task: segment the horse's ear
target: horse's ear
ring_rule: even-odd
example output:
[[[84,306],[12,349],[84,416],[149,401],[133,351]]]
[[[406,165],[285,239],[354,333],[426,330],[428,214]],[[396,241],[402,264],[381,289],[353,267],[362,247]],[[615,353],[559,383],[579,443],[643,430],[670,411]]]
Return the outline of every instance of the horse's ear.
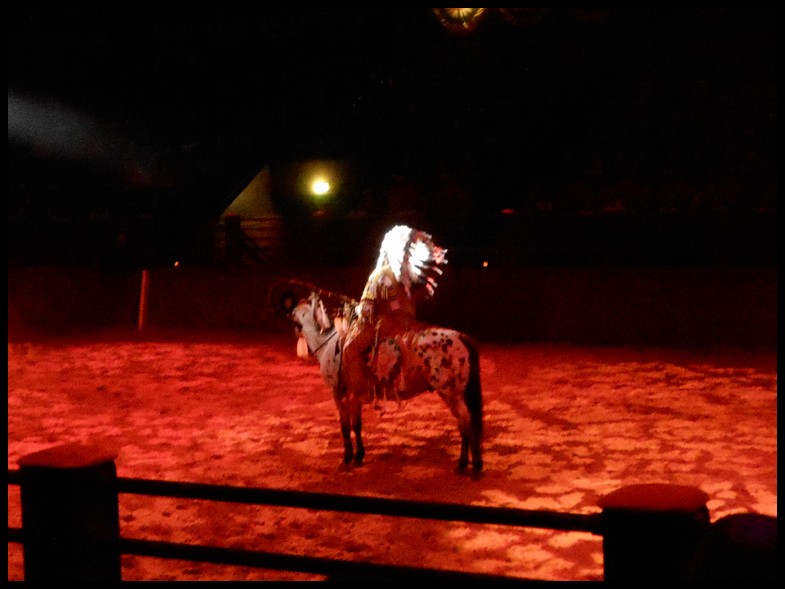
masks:
[[[315,317],[322,330],[326,330],[330,328],[330,320],[328,316],[327,312],[322,301],[320,299],[318,303],[314,310]]]

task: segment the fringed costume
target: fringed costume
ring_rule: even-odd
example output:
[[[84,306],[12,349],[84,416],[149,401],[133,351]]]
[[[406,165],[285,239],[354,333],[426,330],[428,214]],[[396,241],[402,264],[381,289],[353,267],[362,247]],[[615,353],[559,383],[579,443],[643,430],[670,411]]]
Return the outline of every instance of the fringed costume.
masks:
[[[368,279],[356,311],[358,315],[349,332],[344,346],[341,375],[342,385],[347,387],[349,397],[356,395],[367,402],[374,396],[368,392],[369,363],[377,343],[416,326],[415,299],[420,296],[432,297],[437,286],[436,277],[442,273],[441,266],[446,264],[446,250],[434,245],[431,235],[404,225],[398,225],[388,231],[383,239],[376,265]]]

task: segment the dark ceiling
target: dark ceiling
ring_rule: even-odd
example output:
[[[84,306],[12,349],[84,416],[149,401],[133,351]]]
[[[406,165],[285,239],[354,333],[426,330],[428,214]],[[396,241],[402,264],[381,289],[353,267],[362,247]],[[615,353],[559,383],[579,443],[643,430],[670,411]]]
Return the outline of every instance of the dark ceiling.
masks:
[[[744,170],[740,163],[747,157],[763,175],[773,173],[776,150],[776,9],[563,9],[489,9],[483,22],[469,35],[447,31],[428,8],[149,8],[129,6],[89,9],[60,4],[56,8],[18,7],[9,10],[9,211],[12,217],[37,206],[61,208],[61,214],[98,209],[114,214],[217,215],[260,168],[270,162],[320,158],[361,160],[379,175],[425,176],[437,170],[457,176],[494,206],[506,206],[519,181],[551,189],[572,178],[590,176],[600,159],[606,176],[647,181],[661,174],[681,175],[699,183],[717,175]]]

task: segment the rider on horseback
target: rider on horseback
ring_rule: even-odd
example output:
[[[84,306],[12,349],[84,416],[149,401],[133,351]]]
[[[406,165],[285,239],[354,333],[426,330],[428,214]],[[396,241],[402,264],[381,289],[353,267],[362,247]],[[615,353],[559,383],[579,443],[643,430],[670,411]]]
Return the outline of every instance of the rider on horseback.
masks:
[[[376,266],[367,281],[357,310],[358,318],[353,324],[349,332],[343,349],[342,380],[349,393],[357,395],[362,399],[368,399],[369,356],[377,343],[397,334],[405,332],[416,325],[415,310],[415,301],[425,287],[425,296],[432,296],[436,283],[433,274],[441,274],[440,265],[446,263],[445,250],[435,245],[428,234],[403,225],[398,225],[386,233],[381,246]]]

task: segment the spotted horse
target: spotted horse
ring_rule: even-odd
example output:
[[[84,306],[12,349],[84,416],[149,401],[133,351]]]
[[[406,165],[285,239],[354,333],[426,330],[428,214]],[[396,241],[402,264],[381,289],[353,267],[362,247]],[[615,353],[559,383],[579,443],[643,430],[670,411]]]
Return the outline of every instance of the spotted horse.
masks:
[[[352,317],[352,306],[357,303],[343,296],[343,307],[338,315],[328,312],[317,290],[294,306],[290,315],[297,325],[302,344],[307,345],[307,352],[301,347],[301,354],[315,355],[325,381],[331,388],[339,414],[344,448],[343,465],[362,464],[366,452],[362,438],[362,406],[378,399],[403,401],[428,392],[435,392],[447,406],[458,422],[461,444],[457,472],[466,472],[471,457],[472,472],[479,473],[483,468],[482,453],[483,405],[480,374],[480,361],[476,347],[468,335],[452,329],[424,324],[377,343],[370,355],[370,393],[365,398],[349,395],[339,381],[342,350],[346,319]]]

